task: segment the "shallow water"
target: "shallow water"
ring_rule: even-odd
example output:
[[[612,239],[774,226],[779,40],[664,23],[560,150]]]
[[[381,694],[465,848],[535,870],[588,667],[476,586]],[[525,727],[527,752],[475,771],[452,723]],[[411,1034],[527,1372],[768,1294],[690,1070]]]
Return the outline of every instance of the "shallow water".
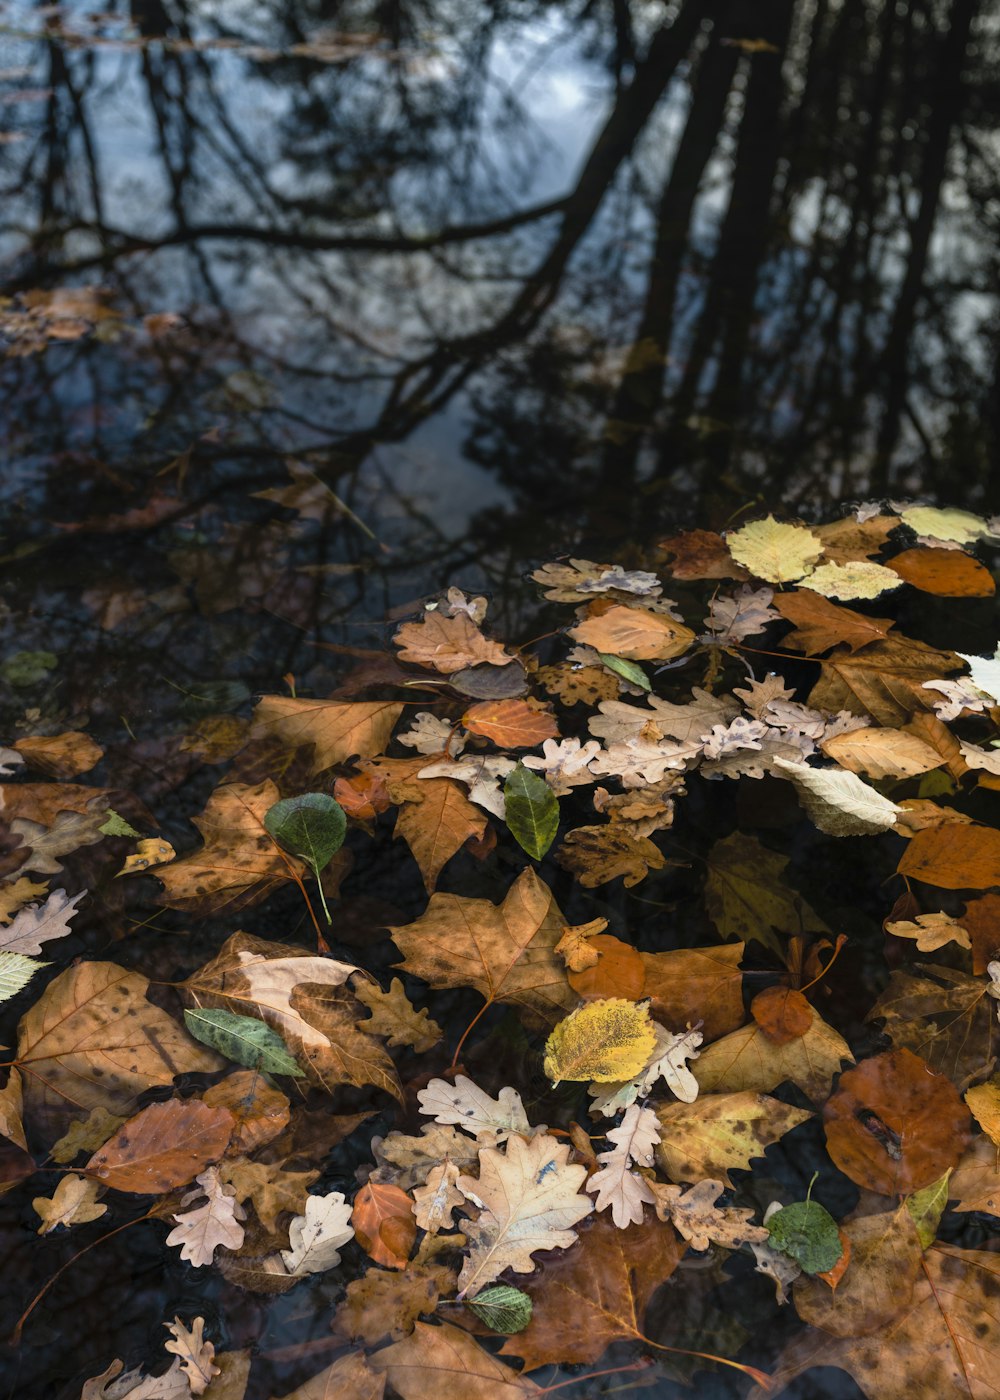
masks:
[[[180,762],[169,740],[206,709],[238,713],[291,672],[301,693],[329,694],[344,684],[356,649],[382,647],[406,605],[448,584],[488,592],[497,635],[527,637],[552,625],[524,571],[565,551],[626,562],[682,525],[722,528],[755,507],[830,519],[846,501],[916,497],[987,513],[998,510],[1000,293],[994,16],[974,0],[776,0],[542,4],[529,0],[369,3],[144,3],[107,11],[7,1],[0,6],[0,546],[0,653],[47,651],[57,660],[34,685],[2,694],[0,720],[13,731],[35,707],[58,729],[87,728],[178,843],[221,772]],[[176,1265],[164,1274],[159,1236],[144,1226],[70,1270],[36,1317],[5,1393],[69,1399],[116,1354],[141,1361],[164,1317],[201,1311],[230,1345],[255,1344],[265,1357],[247,1396],[282,1394],[320,1365],[281,1350],[326,1338],[337,1285],[321,1282],[277,1300],[251,1298]],[[727,1351],[726,1324],[745,1329],[765,1366],[779,1349],[767,1285],[749,1267],[738,1319],[722,1315],[718,1279],[691,1267],[663,1306],[689,1309],[684,1345]],[[832,926],[847,931],[883,916],[880,869],[858,883],[825,849],[804,849],[798,879]],[[651,948],[683,944],[684,880],[671,870],[633,893],[607,897],[630,934]],[[356,902],[359,940],[392,908],[410,920],[423,908],[420,882],[385,871],[359,846],[355,890],[371,875],[382,904]],[[967,651],[993,650],[992,604],[967,610],[956,638],[949,605],[921,606],[921,637]],[[218,945],[218,928],[197,929],[142,953],[142,970],[180,976]],[[31,1291],[74,1251],[65,1236],[24,1242],[21,1220],[13,1268]],[[306,467],[336,494],[313,493],[303,529],[288,513],[289,467]],[[126,932],[126,911],[107,894],[106,923],[87,927],[72,950],[92,954]],[[849,979],[879,976],[861,962],[843,979],[839,1030],[865,1037]],[[793,1160],[772,1151],[768,1170],[804,1188],[812,1160],[805,1140]],[[278,898],[254,931],[284,937],[298,927],[298,908]],[[696,839],[733,820],[722,794],[690,816]],[[699,1396],[740,1394],[742,1382],[698,1373]],[[330,1188],[351,1183],[365,1144],[331,1167]],[[788,1394],[818,1396],[824,1375],[814,1372]],[[829,1395],[857,1394],[845,1375],[829,1372]],[[626,1380],[612,1376],[582,1393],[611,1393]],[[394,955],[383,943],[372,966],[384,972]],[[658,1371],[651,1393],[677,1391]],[[524,1054],[509,1027],[504,1054]]]

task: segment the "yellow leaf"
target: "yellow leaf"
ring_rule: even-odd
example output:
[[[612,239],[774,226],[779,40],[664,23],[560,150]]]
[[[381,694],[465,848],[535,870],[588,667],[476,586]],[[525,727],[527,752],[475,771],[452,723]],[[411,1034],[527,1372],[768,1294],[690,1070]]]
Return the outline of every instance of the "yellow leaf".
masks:
[[[779,522],[771,514],[763,520],[752,522],[727,537],[727,544],[732,558],[749,569],[756,577],[771,582],[785,582],[801,578],[823,553],[823,544],[819,537],[805,527]]]
[[[139,841],[135,852],[127,858],[122,868],[117,874],[116,878],[123,875],[143,872],[151,867],[175,860],[176,853],[170,843],[160,838],[150,838]]]
[[[995,1146],[1000,1147],[1000,1079],[996,1078],[969,1089],[964,1096],[966,1103],[984,1132]]]
[[[574,1011],[554,1028],[546,1043],[544,1064],[546,1076],[555,1084],[563,1080],[595,1082],[612,1082],[629,1080],[643,1069],[655,1047],[655,1033],[646,1005],[615,998],[592,1001]]]
[[[970,543],[985,535],[992,536],[988,523],[980,517],[959,509],[947,509],[925,506],[916,506],[903,510],[901,517],[903,522],[921,536],[963,544]]]
[[[884,592],[899,587],[902,581],[893,570],[871,561],[852,561],[847,563],[825,563],[801,580],[801,585],[828,598],[851,599],[869,599],[877,597]]]

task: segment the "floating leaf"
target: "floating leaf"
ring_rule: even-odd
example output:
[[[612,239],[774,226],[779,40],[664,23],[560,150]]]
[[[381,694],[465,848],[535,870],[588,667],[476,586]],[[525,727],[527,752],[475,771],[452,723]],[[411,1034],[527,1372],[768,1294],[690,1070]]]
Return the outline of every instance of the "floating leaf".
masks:
[[[892,827],[902,810],[852,773],[835,770],[812,769],[807,766],[777,758],[774,762],[774,770],[794,783],[806,812],[817,827],[826,834],[838,837],[879,833]]]
[[[482,1322],[494,1332],[509,1336],[522,1332],[531,1321],[533,1308],[531,1297],[520,1289],[507,1285],[499,1285],[485,1289],[466,1305]]]
[[[519,844],[532,859],[540,860],[552,844],[559,826],[559,803],[550,786],[541,778],[519,763],[508,775],[504,784],[505,809],[508,828]]]
[[[628,1080],[645,1066],[655,1048],[656,1038],[647,1006],[616,998],[591,1001],[564,1018],[552,1031],[546,1043],[544,1068],[548,1078],[555,1084],[566,1079],[601,1083]]]
[[[124,1123],[87,1163],[87,1171],[116,1190],[141,1194],[152,1193],[161,1194],[190,1182],[211,1163],[219,1159],[228,1147],[234,1123],[233,1115],[226,1108],[210,1106],[198,1099],[172,1100],[152,1104]]]
[[[773,515],[768,515],[765,519],[751,523],[728,535],[726,541],[731,557],[758,578],[771,582],[786,582],[801,578],[823,553],[823,541],[806,527],[778,522]]]
[[[630,683],[639,687],[644,691],[651,692],[652,686],[644,669],[636,663],[625,658],[606,653],[598,653],[601,661],[604,666]]]
[[[0,951],[0,1002],[8,1000],[24,989],[36,973],[51,964],[16,952]]]
[[[843,1251],[837,1223],[825,1208],[817,1202],[808,1199],[782,1208],[768,1218],[767,1225],[771,1245],[794,1259],[805,1273],[814,1275],[831,1271],[840,1259]]]
[[[279,1035],[264,1022],[254,1017],[238,1015],[224,1009],[185,1009],[185,1023],[193,1036],[236,1063],[271,1074],[283,1074],[300,1078],[304,1075]]]

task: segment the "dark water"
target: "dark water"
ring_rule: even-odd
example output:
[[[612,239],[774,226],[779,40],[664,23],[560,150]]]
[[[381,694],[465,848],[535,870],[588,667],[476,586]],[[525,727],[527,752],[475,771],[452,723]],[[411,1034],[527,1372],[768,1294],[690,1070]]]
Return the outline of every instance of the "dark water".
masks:
[[[973,0],[652,0],[207,3],[137,3],[106,11],[5,1],[0,6],[0,480],[0,652],[49,651],[58,663],[32,688],[0,696],[0,719],[13,730],[35,706],[59,729],[83,727],[108,747],[110,770],[181,840],[219,773],[179,762],[172,744],[211,681],[236,713],[291,671],[303,693],[331,694],[355,662],[338,649],[382,646],[393,610],[448,583],[489,591],[498,634],[525,637],[539,605],[524,568],[574,547],[620,560],[682,524],[719,528],[756,504],[830,517],[848,499],[914,496],[990,513],[1000,508],[1000,200],[995,12]],[[68,1397],[117,1354],[135,1363],[161,1346],[160,1318],[203,1312],[227,1343],[272,1350],[325,1335],[337,1288],[326,1283],[274,1301],[241,1297],[179,1265],[162,1274],[161,1229],[142,1227],[69,1273],[37,1316],[7,1394]],[[809,870],[831,927],[881,913],[878,870],[846,906],[842,870]],[[782,1341],[766,1282],[749,1276],[739,1323],[767,1365]],[[302,529],[273,495],[289,485],[288,462],[306,467],[331,488]],[[43,1281],[74,1247],[56,1238],[17,1247],[13,1268]],[[714,1313],[718,1348],[727,1351],[713,1280],[690,1272],[670,1306]],[[167,977],[197,964],[197,944],[168,937],[136,962]],[[289,1389],[329,1356],[264,1367],[250,1399]],[[128,922],[108,901],[110,924],[87,930],[75,951],[104,951]],[[389,883],[384,894],[409,919],[421,910],[419,886]],[[642,937],[660,916],[620,899],[622,917]],[[699,1395],[736,1395],[741,1383],[700,1374]],[[270,932],[285,937],[299,914],[278,902]],[[820,1395],[816,1372],[792,1395]],[[829,1394],[857,1393],[838,1373]]]

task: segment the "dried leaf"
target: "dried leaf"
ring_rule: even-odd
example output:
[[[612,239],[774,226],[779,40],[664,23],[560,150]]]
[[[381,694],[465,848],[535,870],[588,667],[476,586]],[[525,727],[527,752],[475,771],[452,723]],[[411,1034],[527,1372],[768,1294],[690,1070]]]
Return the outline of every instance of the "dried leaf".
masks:
[[[694,1103],[667,1103],[656,1108],[662,1131],[661,1141],[656,1151],[657,1162],[670,1181],[694,1183],[707,1178],[716,1178],[732,1188],[729,1172],[733,1167],[748,1171],[751,1159],[763,1155],[766,1147],[809,1118],[809,1113],[762,1094],[742,1091],[733,1093],[701,1095]]]
[[[717,1201],[726,1189],[721,1181],[708,1179],[698,1182],[686,1191],[679,1187],[653,1183],[652,1188],[657,1217],[663,1221],[670,1221],[681,1236],[694,1250],[703,1251],[713,1243],[728,1249],[739,1249],[744,1243],[758,1244],[768,1240],[768,1228],[750,1224],[751,1209],[717,1205]]]
[[[852,773],[833,770],[812,769],[804,764],[791,763],[779,758],[775,760],[774,768],[777,773],[793,782],[805,811],[817,827],[826,834],[839,837],[879,833],[892,827],[902,810]]]
[[[450,1323],[435,1326],[417,1321],[412,1335],[374,1353],[369,1364],[384,1376],[402,1400],[440,1400],[447,1395],[461,1395],[462,1400],[519,1400],[542,1394],[531,1380],[517,1373],[479,1346],[471,1335]]]
[[[681,623],[644,608],[616,605],[599,612],[593,612],[584,620],[568,631],[574,640],[592,647],[598,652],[633,660],[665,660],[685,653],[695,640],[695,634]]]
[[[485,701],[470,707],[462,716],[462,723],[469,732],[489,738],[500,748],[534,748],[546,740],[557,738],[559,733],[558,726],[552,715],[531,702],[518,699]]]
[[[564,1080],[595,1082],[616,1082],[628,1080],[643,1069],[655,1047],[656,1041],[647,1006],[614,998],[592,1001],[577,1009],[557,1024],[546,1041],[544,1068],[546,1075],[554,1085]]]
[[[770,582],[786,582],[798,579],[808,572],[823,552],[823,542],[809,528],[778,522],[772,514],[762,520],[753,522],[729,534],[726,541],[731,557],[757,577]]]
[[[659,1124],[652,1110],[633,1104],[626,1111],[620,1125],[606,1132],[607,1139],[616,1144],[613,1149],[597,1154],[603,1169],[593,1173],[587,1182],[587,1191],[596,1192],[595,1210],[601,1211],[611,1207],[613,1223],[620,1229],[626,1228],[630,1223],[642,1223],[644,1203],[654,1203],[654,1193],[646,1179],[629,1169],[633,1163],[643,1167],[653,1167],[653,1151],[660,1138]]]
[[[209,1106],[198,1099],[172,1099],[150,1105],[125,1123],[91,1158],[86,1169],[105,1184],[117,1190],[142,1194],[161,1194],[190,1182],[210,1163],[220,1158],[228,1146],[234,1123],[233,1115],[225,1108]]]
[[[410,1045],[417,1054],[425,1053],[442,1039],[443,1032],[436,1022],[431,1019],[426,1009],[417,1010],[406,997],[402,981],[398,978],[392,978],[388,992],[373,981],[358,979],[354,989],[357,999],[372,1012],[371,1017],[358,1022],[358,1028],[368,1033],[386,1037],[389,1046]]]
[[[498,643],[487,639],[467,614],[447,616],[438,611],[427,612],[419,622],[409,622],[400,627],[393,640],[400,649],[399,660],[427,668],[449,675],[484,663],[494,666],[505,666],[516,660]],[[384,743],[370,751],[379,752]]]
[[[980,889],[1000,884],[1000,831],[980,825],[948,824],[916,832],[907,845],[897,867],[899,873],[927,884],[946,889]]]
[[[180,1357],[180,1367],[187,1376],[192,1396],[203,1395],[215,1375],[221,1374],[220,1368],[214,1364],[215,1346],[204,1339],[205,1318],[197,1316],[189,1327],[182,1323],[179,1317],[175,1317],[172,1323],[164,1323],[171,1334],[171,1340],[164,1343],[164,1350]]]
[[[927,772],[943,765],[942,755],[916,735],[899,729],[872,727],[865,727],[840,734],[821,744],[823,752],[841,766],[853,773],[865,772],[877,780],[886,778],[901,779]]]
[[[465,1198],[456,1185],[460,1172],[458,1166],[446,1161],[431,1171],[424,1186],[413,1190],[413,1211],[418,1227],[431,1234],[454,1227],[453,1212],[464,1204]]]
[[[457,1124],[465,1131],[490,1146],[501,1143],[513,1134],[529,1136],[531,1132],[519,1092],[509,1087],[502,1088],[497,1099],[493,1099],[466,1076],[457,1075],[453,1085],[442,1079],[432,1079],[425,1089],[418,1091],[417,1098],[422,1113],[433,1118],[438,1124]]]
[[[33,1199],[32,1206],[43,1223],[37,1233],[41,1235],[47,1234],[59,1227],[87,1223],[106,1215],[107,1205],[97,1203],[97,1195],[101,1188],[99,1183],[69,1173],[62,1178],[51,1198],[37,1197]]]
[[[416,1224],[413,1212],[413,1201],[400,1187],[369,1181],[357,1194],[354,1201],[351,1222],[359,1244],[375,1262],[391,1268],[406,1269],[416,1235]]]
[[[557,864],[573,873],[584,888],[594,888],[622,876],[626,888],[631,888],[645,878],[651,870],[663,869],[666,865],[666,859],[656,845],[646,837],[636,836],[625,825],[612,822],[603,826],[582,826],[568,833],[556,854]]]
[[[301,699],[281,696],[264,696],[255,708],[252,738],[275,737],[286,749],[312,743],[314,753],[312,771],[318,773],[354,757],[366,758],[382,752],[404,707],[399,701],[352,702]],[[271,803],[280,795],[276,791]]]
[[[219,1245],[235,1251],[243,1244],[245,1232],[239,1221],[245,1218],[245,1211],[237,1204],[231,1189],[224,1186],[215,1167],[209,1167],[197,1177],[198,1187],[186,1194],[181,1201],[182,1207],[205,1197],[204,1204],[173,1216],[175,1227],[166,1238],[167,1246],[180,1246],[182,1260],[190,1262],[194,1268],[212,1264],[215,1250]]]
[[[963,948],[971,948],[970,936],[960,923],[947,914],[937,912],[918,915],[915,922],[903,920],[886,922],[885,930],[895,936],[915,940],[917,949],[922,952],[933,952],[953,941]]]
[[[12,922],[4,929],[0,929],[0,951],[22,954],[36,954],[42,952],[42,945],[52,939],[63,937],[71,932],[69,922],[79,911],[76,906],[87,893],[85,889],[70,898],[64,889],[55,889],[42,905],[31,904],[21,909]]]
[[[290,1249],[281,1251],[281,1258],[289,1273],[298,1276],[325,1272],[337,1266],[341,1259],[339,1248],[355,1236],[351,1221],[351,1208],[342,1192],[335,1191],[322,1196],[309,1196],[306,1201],[305,1214],[295,1217],[289,1227]]]
[[[755,1022],[735,1030],[702,1051],[693,1072],[702,1092],[749,1090],[764,1092],[775,1089],[784,1082],[794,1082],[813,1102],[820,1102],[828,1096],[833,1078],[845,1060],[853,1063],[853,1057],[846,1041],[816,1013],[812,1012],[810,1025],[802,1035],[778,1044]]]
[[[433,1316],[442,1294],[454,1289],[455,1275],[440,1265],[423,1265],[413,1262],[404,1272],[373,1269],[347,1285],[346,1296],[338,1308],[331,1325],[336,1335],[374,1346],[387,1337],[391,1341],[397,1341],[410,1334],[421,1315]],[[319,1400],[333,1400],[334,1392],[319,1396]]]

